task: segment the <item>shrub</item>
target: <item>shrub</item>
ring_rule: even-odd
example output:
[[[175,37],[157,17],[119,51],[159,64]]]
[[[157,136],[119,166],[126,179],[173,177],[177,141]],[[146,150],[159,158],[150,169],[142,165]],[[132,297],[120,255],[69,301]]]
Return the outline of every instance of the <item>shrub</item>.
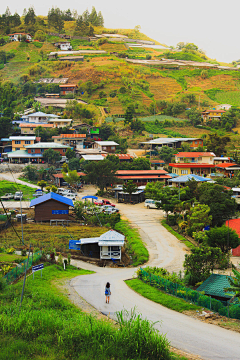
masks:
[[[15,250],[12,246],[12,248],[8,248],[6,251],[7,254],[12,254],[16,251]]]

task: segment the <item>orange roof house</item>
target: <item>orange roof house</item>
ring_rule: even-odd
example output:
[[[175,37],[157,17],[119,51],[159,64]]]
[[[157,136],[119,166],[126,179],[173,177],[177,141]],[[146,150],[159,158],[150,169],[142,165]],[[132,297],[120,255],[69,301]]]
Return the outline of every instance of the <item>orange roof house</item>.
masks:
[[[225,225],[232,229],[236,231],[239,237],[240,237],[240,220],[239,218],[237,219],[231,219],[228,221],[226,221]],[[240,244],[237,248],[233,249],[232,250],[232,256],[240,256]]]

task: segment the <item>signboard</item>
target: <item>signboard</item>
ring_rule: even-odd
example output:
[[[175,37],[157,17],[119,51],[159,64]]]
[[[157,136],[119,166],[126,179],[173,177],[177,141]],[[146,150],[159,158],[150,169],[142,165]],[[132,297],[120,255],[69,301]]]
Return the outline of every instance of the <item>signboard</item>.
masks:
[[[42,276],[42,269],[44,268],[44,264],[39,264],[35,266],[32,266],[33,280],[34,278],[34,272],[41,270],[41,278]]]
[[[35,272],[43,269],[44,268],[44,264],[40,264],[32,267],[32,272]]]
[[[69,249],[72,250],[81,250],[80,243],[80,241],[78,240],[69,240]]]
[[[68,214],[69,212],[69,210],[52,210],[52,214]]]

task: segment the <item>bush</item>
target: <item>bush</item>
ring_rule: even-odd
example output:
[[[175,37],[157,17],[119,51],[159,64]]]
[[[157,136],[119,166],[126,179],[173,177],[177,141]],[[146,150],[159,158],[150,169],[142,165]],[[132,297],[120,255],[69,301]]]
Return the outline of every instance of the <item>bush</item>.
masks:
[[[15,249],[13,248],[8,248],[6,251],[7,254],[13,254],[15,251]]]

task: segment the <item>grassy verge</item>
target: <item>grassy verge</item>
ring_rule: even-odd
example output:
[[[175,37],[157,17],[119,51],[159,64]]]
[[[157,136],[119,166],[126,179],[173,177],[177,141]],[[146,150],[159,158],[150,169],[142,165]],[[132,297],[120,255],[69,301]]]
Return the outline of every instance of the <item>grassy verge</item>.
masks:
[[[170,352],[168,340],[156,331],[150,322],[133,313],[128,321],[124,313],[119,313],[119,327],[114,326],[106,320],[98,320],[90,315],[84,313],[69,301],[53,284],[58,279],[70,278],[75,276],[88,274],[91,272],[69,266],[65,272],[62,267],[56,265],[46,266],[41,277],[40,272],[36,273],[33,280],[31,276],[27,278],[25,292],[21,312],[19,310],[19,302],[22,285],[22,281],[6,288],[0,294],[0,343],[1,349],[0,360],[14,359],[23,360],[28,358],[35,359],[56,359],[60,360],[69,359],[81,360],[86,359],[148,359],[151,353],[151,359],[161,359],[170,360],[178,358]]]
[[[148,261],[149,257],[149,253],[142,240],[137,229],[132,229],[128,221],[124,221],[122,220],[116,224],[115,227],[115,231],[119,231],[125,235],[127,241],[126,242],[126,249],[129,254],[131,254],[133,262],[132,266],[137,266],[142,264]]]
[[[18,177],[18,179],[27,183],[34,184],[32,185],[37,185],[38,180],[34,181],[29,180],[23,177]]]
[[[34,189],[26,185],[18,184],[14,183],[16,182],[12,182],[5,180],[1,180],[0,183],[0,196],[2,196],[6,194],[7,193],[12,193],[14,196],[15,192],[20,191],[23,193],[23,200],[25,200],[29,198],[32,198],[34,193],[36,189]],[[12,202],[12,199],[11,200]]]
[[[145,283],[139,279],[131,279],[133,280],[129,280],[125,281],[128,286],[138,293],[146,298],[164,306],[172,310],[179,312],[187,311],[192,310],[200,310],[202,307],[195,305],[193,305],[183,300],[173,296],[165,293],[155,288],[150,285]]]
[[[180,234],[173,230],[166,222],[166,220],[162,220],[161,223],[168,231],[176,237],[177,237],[177,239],[184,243],[189,249],[191,249],[195,247],[193,244]]]
[[[0,262],[15,262],[15,260],[20,260],[18,259],[24,260],[26,259],[26,255],[25,257],[20,255],[12,254],[0,253]]]

